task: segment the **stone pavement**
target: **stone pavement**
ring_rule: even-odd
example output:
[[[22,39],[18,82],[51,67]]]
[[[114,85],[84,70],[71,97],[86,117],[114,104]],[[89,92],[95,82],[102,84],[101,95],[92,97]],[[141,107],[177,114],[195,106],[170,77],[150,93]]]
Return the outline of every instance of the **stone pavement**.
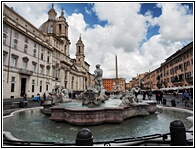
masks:
[[[24,101],[24,99],[22,98],[15,98],[13,99],[7,99],[3,100],[3,115],[7,115],[14,111],[21,109],[19,106],[19,104],[14,104],[14,106],[12,106],[12,102],[17,102]],[[27,98],[28,103],[27,104],[27,105],[23,107],[26,108],[38,107],[40,106],[40,102],[36,101],[33,101],[32,98]]]
[[[164,97],[166,100],[166,105],[164,106],[172,107],[171,102],[171,101],[173,98],[176,102],[176,107],[181,108],[192,110],[193,110],[193,99],[191,99],[188,103],[188,107],[185,106],[185,101],[182,101],[182,95],[178,95],[178,97],[174,97],[173,95],[164,95]],[[151,100],[155,100],[156,102],[156,97],[154,93],[151,98]],[[138,95],[138,97],[141,101],[143,97],[143,95]],[[146,95],[146,100],[148,100],[148,98]],[[162,105],[164,104],[159,104]]]

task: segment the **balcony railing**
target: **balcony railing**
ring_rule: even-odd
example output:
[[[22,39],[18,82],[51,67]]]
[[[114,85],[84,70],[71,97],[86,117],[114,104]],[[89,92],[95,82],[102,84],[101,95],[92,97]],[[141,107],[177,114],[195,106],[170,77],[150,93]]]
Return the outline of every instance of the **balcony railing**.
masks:
[[[32,71],[25,69],[20,68],[18,72],[20,73],[18,74],[28,75],[29,75],[29,76],[33,74],[33,71]]]
[[[177,80],[173,80],[172,83],[175,84],[183,84],[184,82],[184,80],[183,79],[179,79]]]
[[[193,77],[187,77],[186,80],[187,82],[192,83],[193,83]]]

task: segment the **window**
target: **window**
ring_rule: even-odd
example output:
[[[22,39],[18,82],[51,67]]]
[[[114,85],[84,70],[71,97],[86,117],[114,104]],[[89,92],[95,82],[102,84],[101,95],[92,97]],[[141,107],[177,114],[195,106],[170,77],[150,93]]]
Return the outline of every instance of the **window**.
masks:
[[[27,61],[23,61],[23,69],[27,69]]]
[[[12,67],[16,67],[17,65],[17,58],[13,57],[12,58]]]
[[[67,47],[65,44],[64,48],[64,52],[66,55],[66,51]]]
[[[80,53],[80,45],[78,48],[78,52]]]
[[[57,50],[56,52],[56,56],[59,60],[60,56],[60,54]]]
[[[4,65],[7,57],[7,54],[3,54],[3,63]]]
[[[40,92],[42,92],[42,81],[40,81]]]
[[[34,85],[32,85],[32,92],[34,92]]]
[[[43,71],[43,67],[40,67],[40,72],[42,75]]]
[[[34,90],[35,80],[32,80],[32,92],[34,92]]]
[[[36,57],[36,49],[34,49],[34,53],[33,56]]]
[[[34,62],[33,67],[33,72],[36,72],[36,64]]]
[[[14,41],[14,48],[17,49],[17,42],[19,41],[15,40]]]
[[[28,39],[29,38],[25,37],[25,43],[28,43]]]
[[[25,44],[24,49],[24,53],[27,53],[27,46]]]
[[[50,75],[50,69],[47,68],[46,71],[47,71],[46,74],[49,75]]]
[[[3,35],[3,44],[6,44],[6,37],[7,36]]]
[[[51,25],[50,30],[51,32],[49,33],[53,33],[53,25]]]
[[[11,92],[14,92],[15,84],[16,83],[11,83]]]
[[[15,77],[12,77],[11,80],[11,82],[15,82]]]
[[[46,91],[48,91],[48,83],[46,86]]]
[[[47,62],[49,62],[49,56],[47,56]]]
[[[58,80],[59,76],[59,71],[57,67],[55,70],[55,76]]]
[[[36,48],[37,45],[34,41],[34,47]]]
[[[18,34],[19,33],[15,32],[14,37],[17,38],[18,38]]]
[[[41,53],[41,60],[43,60],[43,53]]]
[[[40,64],[40,73],[43,74],[44,65]]]
[[[7,26],[5,25],[3,25],[3,32],[7,32]]]

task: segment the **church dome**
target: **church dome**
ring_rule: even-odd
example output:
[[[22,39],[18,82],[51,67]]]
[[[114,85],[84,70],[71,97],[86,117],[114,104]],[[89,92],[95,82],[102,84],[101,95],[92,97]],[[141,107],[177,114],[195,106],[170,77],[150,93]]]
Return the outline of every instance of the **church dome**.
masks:
[[[56,20],[56,16],[57,14],[53,7],[55,6],[52,4],[52,8],[48,11],[48,20],[42,24],[39,28],[39,30],[40,30],[45,33],[55,33],[56,31],[55,32]]]
[[[48,20],[42,24],[39,28],[39,30],[40,30],[45,33],[55,33],[55,30],[56,22],[51,20]]]

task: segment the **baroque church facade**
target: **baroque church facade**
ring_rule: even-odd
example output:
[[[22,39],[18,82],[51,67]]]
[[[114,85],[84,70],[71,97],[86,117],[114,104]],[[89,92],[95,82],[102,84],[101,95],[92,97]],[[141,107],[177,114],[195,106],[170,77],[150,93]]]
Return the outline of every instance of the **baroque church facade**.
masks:
[[[68,36],[68,30],[69,26],[62,10],[61,14],[58,18],[56,12],[53,7],[48,11],[48,20],[41,25],[38,29],[18,14],[11,8],[4,4],[3,9],[3,99],[14,98],[18,98],[22,96],[26,93],[28,97],[35,97],[38,93],[42,95],[45,92],[50,92],[54,91],[55,87],[62,86],[67,89],[71,92],[78,91],[84,91],[92,82],[93,77],[89,70],[90,65],[85,61],[84,46],[81,36],[76,43],[76,58],[70,58],[70,45],[71,43]]]

